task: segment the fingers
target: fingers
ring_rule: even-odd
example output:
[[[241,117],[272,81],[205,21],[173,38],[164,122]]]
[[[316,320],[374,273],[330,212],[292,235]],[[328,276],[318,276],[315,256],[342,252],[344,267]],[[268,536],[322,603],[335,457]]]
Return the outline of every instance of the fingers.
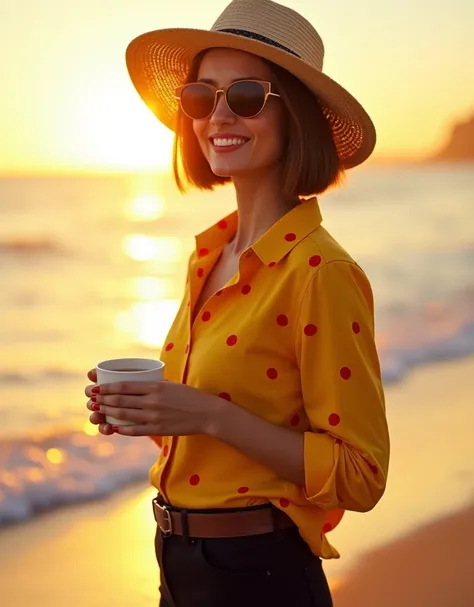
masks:
[[[91,385],[86,387],[85,392],[88,397],[99,394],[104,395],[120,394],[127,395],[137,395],[137,396],[159,392],[162,387],[166,382],[116,382],[114,383],[102,384],[98,386]]]
[[[132,426],[119,426],[115,433],[126,436],[155,436],[159,434],[157,430],[156,426],[150,425],[136,425]]]
[[[92,424],[97,425],[101,424],[106,422],[104,414],[98,412],[94,412],[89,416],[89,420]]]
[[[108,435],[114,434],[112,427],[112,425],[106,422],[106,418],[105,414],[95,411],[89,416],[89,420],[91,424],[99,426],[99,431],[101,434]],[[91,401],[88,401],[87,406],[91,411],[91,405],[92,405]]]
[[[94,395],[94,393],[92,393],[92,389],[95,387],[95,384],[86,386],[84,391],[86,396],[90,397]]]
[[[159,413],[155,410],[118,407],[111,407],[104,405],[100,405],[100,413],[107,416],[110,416],[118,420],[127,421],[137,424],[157,424],[159,420]]]
[[[89,417],[90,422],[95,425],[99,425],[99,432],[104,435],[110,435],[115,434],[111,424],[107,423],[105,420],[105,415],[97,412],[93,412]]]
[[[143,396],[136,396],[113,394],[111,395],[94,395],[90,401],[91,403],[90,409],[95,411],[94,405],[114,407],[117,408],[142,409],[157,409],[157,402],[153,399],[148,399]]]
[[[90,385],[85,388],[85,392],[86,396],[90,397],[92,393],[91,392],[92,389],[97,381],[97,374],[96,369],[92,369],[87,372],[87,376],[90,381],[94,382],[94,385]]]
[[[158,391],[160,382],[147,383],[135,382],[119,382],[112,384],[102,384],[97,392],[97,374],[96,369],[90,369],[87,374],[88,379],[94,384],[85,387],[85,394],[89,397],[96,397],[96,401],[101,400],[101,411],[94,411],[93,407],[100,403],[88,400],[87,407],[92,412],[89,418],[89,422],[97,426],[100,433],[108,436],[117,433],[130,436],[147,436],[156,434],[156,428],[154,429],[148,424],[153,421],[156,415],[153,411],[143,411],[143,406],[147,404],[141,395],[150,394]],[[106,422],[106,415],[111,415],[115,418],[142,424],[134,426],[121,426],[118,431],[113,429],[112,425]],[[103,395],[108,395],[106,405]],[[131,395],[124,398],[122,395]]]

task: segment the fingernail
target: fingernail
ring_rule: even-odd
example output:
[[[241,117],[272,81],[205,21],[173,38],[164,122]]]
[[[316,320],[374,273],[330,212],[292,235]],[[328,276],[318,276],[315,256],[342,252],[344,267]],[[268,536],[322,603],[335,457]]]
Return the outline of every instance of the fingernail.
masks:
[[[116,425],[114,425],[113,424],[112,429],[114,433],[119,433],[120,429],[120,427]]]
[[[100,392],[100,386],[96,386],[91,389],[91,392],[95,394],[99,394]]]
[[[92,410],[95,411],[100,411],[100,405],[98,404],[93,404],[91,407]]]
[[[90,399],[92,402],[97,402],[97,397],[95,396],[91,396]]]

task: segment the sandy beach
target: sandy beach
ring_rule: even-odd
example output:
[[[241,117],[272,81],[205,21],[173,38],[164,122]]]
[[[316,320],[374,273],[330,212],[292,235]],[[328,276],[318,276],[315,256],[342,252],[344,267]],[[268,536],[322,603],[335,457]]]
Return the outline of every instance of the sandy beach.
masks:
[[[353,570],[341,586],[335,590],[335,607],[470,607],[474,605],[473,550],[472,545],[474,538],[474,505],[461,511],[435,521],[413,533],[367,555]]]
[[[373,512],[364,515],[348,513],[344,522],[331,536],[342,555],[340,560],[326,563],[326,570],[335,595],[335,607],[472,607],[474,600],[473,558],[471,545],[474,538],[474,445],[472,440],[474,379],[474,357],[420,368],[405,381],[387,388],[387,400],[392,436],[392,460],[390,482],[383,500]],[[58,510],[39,517],[28,523],[0,530],[0,584],[3,606],[8,607],[104,607],[141,607],[157,605],[157,572],[153,551],[154,523],[150,507],[151,489],[141,484],[129,488],[105,500]]]

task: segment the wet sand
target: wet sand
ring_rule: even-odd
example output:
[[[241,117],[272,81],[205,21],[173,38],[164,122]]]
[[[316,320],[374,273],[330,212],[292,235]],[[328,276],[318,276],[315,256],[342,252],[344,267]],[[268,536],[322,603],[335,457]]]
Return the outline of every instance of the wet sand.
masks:
[[[374,551],[362,558],[347,578],[334,593],[334,607],[474,607],[474,506],[460,512],[433,522],[408,536]]]

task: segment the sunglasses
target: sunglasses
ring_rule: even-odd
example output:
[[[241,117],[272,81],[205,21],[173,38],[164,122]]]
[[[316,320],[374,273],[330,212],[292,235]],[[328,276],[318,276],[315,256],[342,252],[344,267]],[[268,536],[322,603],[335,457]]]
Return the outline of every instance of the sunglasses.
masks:
[[[192,119],[200,120],[209,118],[213,114],[217,104],[217,95],[221,92],[224,96],[229,110],[238,117],[245,118],[253,118],[259,115],[264,108],[269,96],[279,97],[281,96],[271,91],[271,82],[254,80],[241,80],[219,89],[205,82],[190,83],[176,89],[176,97],[180,102],[181,109],[185,115]]]

